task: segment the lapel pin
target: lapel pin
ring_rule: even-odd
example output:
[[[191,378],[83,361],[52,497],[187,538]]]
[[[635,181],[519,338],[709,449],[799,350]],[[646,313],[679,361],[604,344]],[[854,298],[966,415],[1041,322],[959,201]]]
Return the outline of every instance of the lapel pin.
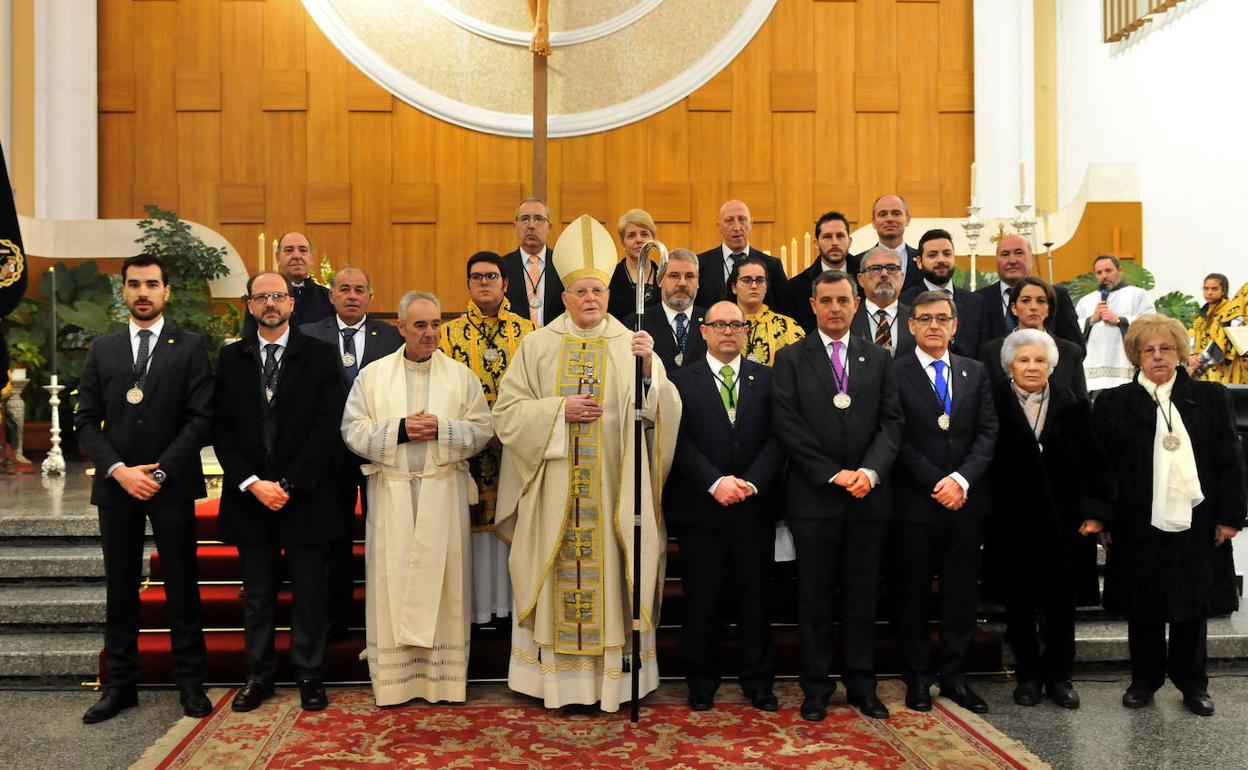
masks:
[[[865,357],[860,356],[857,360],[861,363],[865,362]]]
[[[375,336],[377,335],[377,331],[375,329],[370,331],[371,336]]]
[[[964,369],[961,373],[961,375],[963,378],[967,378],[968,376],[967,372]]]
[[[172,338],[168,338],[167,343],[170,344],[174,344],[174,339]]]
[[[747,378],[749,381],[753,381],[755,379],[754,375],[748,375]]]

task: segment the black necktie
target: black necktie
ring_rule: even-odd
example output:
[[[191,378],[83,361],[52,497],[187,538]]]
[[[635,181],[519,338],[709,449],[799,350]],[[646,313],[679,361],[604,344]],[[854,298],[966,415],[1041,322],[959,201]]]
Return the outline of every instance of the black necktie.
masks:
[[[684,312],[680,312],[675,317],[675,336],[678,350],[682,353],[684,352],[688,336],[687,318]]]
[[[263,374],[266,399],[271,401],[275,394],[278,368],[277,352],[281,346],[275,343],[269,343],[264,346],[265,356]]]
[[[359,364],[354,341],[354,336],[359,329],[351,327],[347,327],[340,330],[343,338],[343,349],[345,354],[351,356],[351,364],[343,368],[345,372],[349,383],[352,383],[358,374],[359,368]]]
[[[746,254],[739,252],[735,252],[730,255],[732,266],[738,265],[744,258]],[[731,293],[731,288],[728,284],[727,277],[725,283],[725,288],[727,292]],[[729,269],[729,274],[731,274],[731,266]]]
[[[144,380],[150,353],[150,339],[153,333],[150,329],[142,329],[138,331],[139,339],[139,346],[134,368],[134,384],[139,387]]]

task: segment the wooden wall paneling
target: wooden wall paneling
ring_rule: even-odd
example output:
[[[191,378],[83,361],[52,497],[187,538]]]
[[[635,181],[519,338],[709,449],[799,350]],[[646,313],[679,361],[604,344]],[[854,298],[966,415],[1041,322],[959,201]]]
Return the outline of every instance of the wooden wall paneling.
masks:
[[[788,70],[771,72],[771,111],[776,112],[815,112],[817,103],[816,72],[812,70]]]
[[[916,199],[907,198],[913,216],[938,216],[941,211],[939,189],[939,128],[936,99],[936,74],[938,67],[938,7],[930,3],[901,3],[897,9],[898,34],[906,43],[905,54],[899,57],[899,80],[905,85],[899,90],[898,139],[899,189],[909,189]]]
[[[98,176],[99,218],[125,218],[130,217],[134,207],[132,193],[135,166],[134,115],[130,113],[109,113],[102,111],[98,118]]]
[[[972,16],[972,0],[942,0],[938,6],[939,24],[939,68],[944,71],[972,72],[974,65],[974,46]]]
[[[233,246],[240,256],[248,276],[258,273],[259,259],[257,244],[258,227],[250,224],[235,224],[221,223],[215,228]],[[240,305],[243,312],[247,312],[245,305]],[[265,259],[270,259],[267,253]]]
[[[531,159],[525,158],[531,154],[531,142],[523,139],[476,134],[477,153],[476,230],[476,250],[491,250],[502,254],[514,247],[514,217],[516,205],[526,196],[526,186],[521,180],[531,180]],[[444,275],[448,285],[453,285],[456,279],[463,280],[463,265],[469,255],[462,255],[457,265],[454,259],[446,259]]]
[[[312,220],[308,213],[308,195],[305,186],[307,178],[308,137],[306,115],[301,112],[264,112],[262,116],[265,172],[266,186],[266,212],[265,232],[279,234],[302,228],[305,223]],[[334,221],[350,222],[350,206],[346,205],[346,216]]]
[[[96,22],[97,26],[97,66],[101,75],[106,72],[134,72],[134,0],[97,0]]]
[[[662,182],[689,181],[691,147],[689,143],[691,116],[685,104],[679,102],[641,123],[645,145],[645,157],[642,166],[645,182]]]
[[[352,66],[327,39],[315,23],[307,22],[305,26],[306,66],[308,77],[307,133],[316,140],[308,145],[308,181],[351,182],[348,113],[346,106],[346,69]]]
[[[936,93],[937,107],[940,112],[973,112],[974,104],[974,78],[972,72],[959,70],[942,70],[937,73],[936,84]]]
[[[816,161],[812,168],[813,179],[818,183],[851,184],[857,177],[857,134],[854,116],[855,19],[856,3],[819,3],[815,5],[812,24],[814,37],[827,55],[815,57],[817,105],[814,132],[814,152]],[[856,211],[842,211],[852,219],[856,218]],[[811,212],[816,218],[823,211]]]
[[[562,182],[558,209],[555,213],[560,224],[566,224],[582,214],[589,214],[603,223],[609,218],[606,168],[605,163],[605,138],[603,134],[569,138],[560,141],[562,148]],[[551,239],[557,238],[552,231]]]
[[[813,185],[812,193],[811,224],[827,211],[838,211],[846,216],[850,221],[852,231],[863,215],[859,212],[859,186],[856,182],[816,181]],[[856,243],[852,251],[857,252],[861,250]]]
[[[855,50],[856,70],[861,73],[883,73],[896,72],[899,59],[896,0],[859,0],[855,5],[856,36],[860,43]],[[910,54],[913,48],[908,40],[903,56]]]
[[[221,135],[221,182],[258,182],[264,179],[264,144],[256,139],[263,135],[260,82],[261,51],[261,4],[245,3],[223,3],[220,8],[221,14],[220,44],[224,86],[222,94],[221,124],[230,128]]]
[[[438,209],[437,182],[391,182],[390,187],[390,198],[391,220],[396,223],[436,223],[438,219]]]
[[[742,200],[749,207],[752,219],[754,223],[764,222],[769,223],[776,221],[777,211],[775,187],[775,183],[769,175],[767,179],[760,181],[734,181],[730,183],[728,199]],[[717,219],[720,205],[716,205],[711,219]]]
[[[176,48],[178,69],[204,72],[220,70],[220,0],[178,0],[177,5]]]
[[[770,179],[772,175],[770,72],[772,38],[776,24],[771,20],[767,20],[751,42],[733,62],[734,109],[729,115],[731,123],[730,139],[731,143],[732,179],[737,180],[755,180]]]
[[[175,181],[150,181],[148,182],[137,182],[132,186],[131,197],[133,208],[128,216],[132,218],[145,216],[144,206],[148,204],[154,204],[167,211],[180,212],[179,184]]]
[[[466,306],[467,294],[462,269],[464,259],[478,249],[474,197],[475,185],[462,183],[477,177],[476,143],[471,131],[445,123],[437,123],[434,130],[434,153],[437,188],[437,237],[435,251],[419,255],[404,255],[405,259],[417,261],[408,267],[418,279],[419,288],[432,289],[446,301],[445,310],[457,310]]]
[[[319,275],[319,266],[322,256],[327,256],[335,267],[349,263],[357,264],[350,256],[352,252],[351,246],[352,226],[347,224],[309,224],[302,230],[310,242],[315,256],[314,272]],[[373,270],[368,266],[356,264],[368,273],[374,289],[374,302],[377,302],[377,294],[387,287],[379,286]],[[383,306],[393,304],[386,302]],[[389,312],[394,312],[392,306]],[[253,232],[252,239],[256,238]]]
[[[392,179],[396,182],[433,182],[435,177],[433,130],[437,121],[425,113],[403,102],[397,102],[391,114],[392,140]],[[315,98],[308,115],[316,111]],[[312,83],[317,83],[314,76]]]
[[[969,170],[974,158],[974,115],[970,113],[944,113],[939,116],[940,136],[940,172],[942,207],[942,216],[965,217],[970,195]]]
[[[688,223],[691,218],[691,185],[688,181],[670,182],[646,181],[644,185],[640,203],[638,205],[651,215],[659,229],[666,230],[660,223]]]
[[[217,205],[221,222],[239,224],[247,223],[263,226],[265,222],[265,182],[222,182],[217,185]]]
[[[872,152],[860,152],[858,159],[858,174],[859,196],[856,220],[863,222],[870,221],[872,203],[880,195],[897,190],[898,176],[898,157],[896,152],[898,128],[897,115],[893,113],[859,113],[856,117],[859,147],[872,147]]]
[[[646,131],[640,123],[634,123],[604,133],[604,175],[607,182],[607,207],[605,225],[614,235],[619,217],[627,210],[635,207],[644,208],[644,184],[646,180]],[[620,252],[622,258],[622,246]]]
[[[602,181],[580,182],[564,181],[561,186],[558,211],[560,219],[559,224],[564,225],[584,214],[586,214],[609,226],[608,199],[607,183]],[[550,237],[551,245],[558,238],[553,228]]]
[[[691,94],[686,100],[688,111],[707,111],[730,112],[733,108],[733,86],[732,69],[731,65],[718,73],[702,86]]]
[[[796,237],[801,248],[804,232],[811,232],[813,239],[813,201],[811,180],[814,166],[814,117],[804,113],[775,113],[773,117],[773,144],[775,148],[775,185],[777,204],[776,224],[772,232],[774,242],[769,242],[766,248],[772,248],[777,255],[780,243]]]
[[[261,72],[261,101],[262,109],[267,111],[306,110],[308,97],[307,92],[307,71],[303,69],[281,70],[266,69]]]
[[[718,209],[730,196],[730,185],[732,178],[732,121],[730,113],[718,112],[691,112],[689,116],[689,177],[692,182],[692,215],[693,225],[690,236],[694,251],[700,252],[720,241],[716,225]]]
[[[281,70],[305,69],[307,65],[306,54],[306,32],[305,25],[314,24],[308,20],[299,0],[266,0],[262,6],[263,68]]]
[[[179,196],[177,213],[183,218],[205,223],[214,223],[218,221],[216,183],[221,174],[220,144],[221,140],[220,114],[216,112],[181,112],[176,115],[177,124],[178,146],[184,150],[179,152],[177,173]]]
[[[335,265],[349,262],[365,266],[378,288],[385,287],[389,298],[398,300],[394,293],[391,216],[389,198],[391,178],[391,133],[388,113],[359,112],[350,114],[351,171],[351,253],[331,257]]]
[[[814,33],[814,2],[778,2],[772,11],[767,24],[772,26],[770,71],[813,71],[816,54],[822,52],[822,48],[816,48]]]
[[[135,6],[134,30],[135,36],[131,42],[135,47],[135,105],[136,183],[146,185],[175,183],[177,178],[177,161],[178,147],[175,122],[172,117],[174,109],[173,76],[176,60],[177,6],[165,3],[147,3]]]
[[[175,72],[174,94],[175,98],[175,110],[180,112],[201,111],[219,111],[221,107],[221,73],[218,69],[198,70],[180,69]]]
[[[371,312],[392,314],[397,312],[398,300],[409,290],[434,290],[436,271],[430,272],[430,262],[437,253],[438,227],[433,224],[396,224],[391,226],[391,249],[394,256],[390,284],[384,287],[375,284]],[[454,312],[465,308],[467,300],[466,287],[454,298],[441,289],[437,292],[442,303],[444,312]],[[462,261],[458,271],[450,271],[451,260],[447,259],[447,285],[453,284],[451,272],[458,278],[460,286],[467,286],[463,278]]]
[[[481,223],[490,223],[510,225],[514,220],[515,208],[524,197],[522,183],[514,181],[477,181],[475,195],[476,203],[476,222]]]
[[[134,70],[100,70],[97,80],[98,94],[98,109],[100,113],[107,113],[118,112],[131,113],[135,112],[136,90]]]
[[[345,74],[347,80],[345,88],[348,109],[352,111],[362,111],[391,112],[394,98],[391,94],[366,75],[356,67],[349,67]]]

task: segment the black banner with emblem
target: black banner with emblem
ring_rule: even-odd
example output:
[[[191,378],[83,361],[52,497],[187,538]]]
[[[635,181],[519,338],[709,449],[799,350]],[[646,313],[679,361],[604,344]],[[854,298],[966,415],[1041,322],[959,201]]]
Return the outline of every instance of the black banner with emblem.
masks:
[[[6,163],[0,150],[0,320],[16,308],[24,293],[28,282],[28,270]],[[0,327],[0,388],[8,383],[9,355],[2,324]]]

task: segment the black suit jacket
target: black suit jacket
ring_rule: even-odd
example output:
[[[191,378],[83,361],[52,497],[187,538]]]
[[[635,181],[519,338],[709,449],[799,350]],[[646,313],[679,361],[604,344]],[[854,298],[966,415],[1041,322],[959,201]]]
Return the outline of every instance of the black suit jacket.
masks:
[[[80,443],[95,464],[97,470],[92,485],[91,503],[97,505],[120,505],[132,499],[115,480],[105,477],[108,468],[118,461],[128,466],[158,463],[168,478],[150,503],[174,502],[185,503],[207,496],[199,451],[209,440],[212,416],[213,383],[203,336],[179,329],[166,322],[160,337],[151,339],[151,362],[143,384],[144,398],[139,405],[130,405],[124,395],[134,384],[133,370],[134,360],[127,326],[110,330],[92,343],[78,387],[80,405],[73,421]]]
[[[719,384],[703,354],[670,377],[680,393],[683,408],[673,466],[664,490],[664,511],[670,521],[680,526],[713,529],[726,527],[734,516],[771,516],[767,501],[782,464],[782,453],[772,434],[772,409],[770,397],[772,373],[769,368],[743,358],[741,362],[736,424],[731,423],[719,392]],[[730,474],[753,483],[760,494],[728,507],[721,506],[708,491],[715,479]]]
[[[285,354],[281,360],[275,397],[271,405],[266,403],[261,384],[262,354],[256,336],[249,336],[224,348],[219,357],[215,391],[214,444],[224,475],[217,534],[225,542],[272,545],[329,543],[346,535],[347,520],[341,515],[337,468],[341,458],[339,426],[345,397],[338,351],[320,340],[312,339],[292,327]],[[239,490],[239,483],[253,475],[267,481],[287,480],[292,487],[289,502],[277,512],[268,510],[250,492]],[[267,458],[261,437],[267,409],[273,408],[276,425],[273,456]]]
[[[821,259],[817,259],[810,266],[787,281],[783,301],[781,312],[795,319],[807,335],[814,334],[816,327],[816,319],[810,305],[811,287],[816,277],[825,270]],[[857,257],[848,254],[843,270],[849,275],[854,286],[861,294],[861,290],[855,279],[860,264]]]
[[[1054,337],[1059,355],[1058,363],[1049,378],[1050,382],[1071,391],[1075,395],[1086,400],[1088,396],[1083,363],[1085,352],[1081,347],[1067,340]],[[986,342],[980,348],[980,361],[984,364],[994,388],[1001,383],[1008,381],[1009,377],[1001,365],[1001,352],[1005,337],[1000,337]]]
[[[953,299],[957,307],[958,323],[957,332],[951,343],[952,352],[970,358],[978,358],[980,345],[990,337],[986,337],[987,323],[985,304],[982,297],[974,292],[955,287]],[[900,302],[913,307],[914,301],[926,288],[920,277],[920,285],[902,291],[899,298]]]
[[[998,430],[998,421],[990,384],[983,366],[978,361],[951,353],[947,375],[952,383],[952,409],[950,430],[938,428],[937,419],[945,411],[935,395],[933,386],[916,355],[912,354],[895,359],[894,364],[905,422],[895,473],[895,515],[901,521],[936,522],[948,517],[983,516],[991,510],[991,500],[985,475],[991,462]],[[956,471],[969,483],[968,500],[959,511],[948,511],[930,496],[938,481]]]
[[[519,248],[503,256],[505,275],[509,282],[506,295],[510,303],[510,311],[526,319],[532,320],[527,291],[527,273]],[[547,247],[543,274],[545,279],[543,295],[543,321],[548,324],[565,311],[564,304],[562,299],[563,285],[553,263],[553,250]]]
[[[396,328],[390,323],[369,316],[365,319],[362,332],[367,338],[364,344],[364,352],[358,368],[362,370],[365,366],[403,347],[403,338]],[[320,321],[299,327],[300,331],[307,336],[329,344],[336,351],[340,350],[341,333],[337,325],[337,316],[334,314]],[[344,388],[349,390],[351,383],[347,381],[346,367],[340,367]],[[344,389],[344,404],[346,392]]]
[[[916,262],[920,251],[906,243],[907,257],[903,266],[905,273],[905,278],[901,288],[902,292],[915,287],[923,285],[923,275]],[[860,265],[866,251],[852,256],[856,264]],[[882,244],[877,243],[871,248]]]
[[[775,385],[772,391],[773,429],[790,460],[786,481],[787,519],[829,519],[844,515],[884,520],[891,514],[888,477],[897,452],[902,431],[903,419],[891,358],[883,349],[849,334],[847,391],[853,401],[849,409],[836,409],[832,400],[838,391],[829,358],[817,333],[779,351],[775,365]],[[864,498],[857,499],[829,480],[840,471],[870,468],[878,474],[881,483]]]
[[[666,371],[670,374],[680,368],[675,361],[675,357],[678,352],[674,330],[668,322],[664,307],[661,302],[646,309],[642,316],[642,329],[648,332],[654,339],[654,352],[661,358]],[[705,310],[697,305],[693,305],[685,311],[689,317],[689,331],[683,358],[684,366],[705,358],[707,351],[706,342],[701,335],[699,327],[705,317]],[[635,329],[636,313],[632,313],[622,321],[629,330]]]
[[[724,269],[724,260],[721,245],[699,254],[699,288],[695,300],[695,305],[708,309],[716,302],[731,299],[727,291]],[[787,279],[783,266],[777,258],[750,247],[747,255],[760,258],[766,264],[767,288],[764,302],[773,309],[779,308],[784,301]]]
[[[1051,335],[1072,342],[1086,351],[1086,345],[1071,296],[1065,286],[1053,285],[1056,296],[1056,305],[1045,322],[1046,329]],[[1001,291],[1001,282],[997,281],[981,288],[975,292],[984,298],[987,326],[985,339],[993,339],[1003,337],[1012,330],[1005,317],[1008,311],[1003,302]]]
[[[908,322],[911,312],[910,306],[899,302],[894,322],[895,328],[895,344],[892,354],[893,358],[912,353],[915,346],[914,338],[909,329]],[[868,318],[865,301],[860,301],[860,305],[851,322],[850,330],[852,335],[874,345],[874,337],[871,324]]]

